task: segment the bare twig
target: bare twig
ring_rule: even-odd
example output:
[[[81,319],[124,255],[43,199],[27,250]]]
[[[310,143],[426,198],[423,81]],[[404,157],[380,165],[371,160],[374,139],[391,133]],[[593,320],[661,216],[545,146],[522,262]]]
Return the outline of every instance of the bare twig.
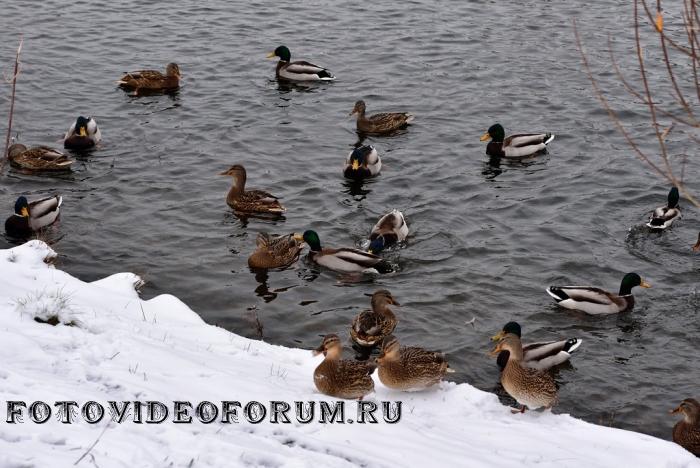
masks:
[[[23,39],[21,35],[15,59],[14,72],[12,78],[12,89],[9,115],[7,132],[3,155],[0,161],[0,170],[1,172],[7,159],[12,125],[14,108],[16,83],[19,72],[19,60],[23,43]]]
[[[94,442],[90,446],[74,464],[74,466],[78,465],[90,452],[97,444],[108,428],[109,428],[111,421],[108,421],[107,423],[100,434]]]

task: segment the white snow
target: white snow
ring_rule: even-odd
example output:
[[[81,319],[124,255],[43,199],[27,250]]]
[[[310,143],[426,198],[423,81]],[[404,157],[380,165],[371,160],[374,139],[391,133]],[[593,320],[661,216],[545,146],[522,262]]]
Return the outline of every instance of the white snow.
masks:
[[[492,395],[465,384],[445,383],[431,391],[408,394],[390,391],[377,382],[377,390],[368,401],[403,401],[402,419],[398,423],[358,424],[299,424],[292,416],[292,424],[272,424],[269,419],[254,425],[241,416],[238,423],[204,423],[175,424],[171,416],[161,424],[136,424],[130,416],[120,424],[110,421],[107,413],[100,423],[88,424],[80,416],[71,424],[61,424],[54,415],[44,424],[33,423],[24,411],[24,423],[8,424],[6,406],[8,400],[53,402],[67,400],[83,404],[94,399],[107,409],[108,401],[159,401],[171,406],[174,400],[201,401],[259,401],[266,405],[271,401],[335,401],[316,393],[311,374],[322,357],[313,357],[308,350],[290,349],[247,339],[207,324],[176,297],[165,295],[143,302],[135,290],[140,281],[136,274],[120,273],[92,283],[83,282],[44,262],[56,254],[39,240],[0,253],[0,467],[58,467],[77,466],[120,467],[309,467],[400,467],[524,467],[683,467],[700,466],[700,461],[675,444],[646,435],[590,424],[566,415],[532,412],[514,415]],[[35,317],[73,324],[54,326],[34,321]],[[346,418],[354,419],[355,402],[346,402]]]

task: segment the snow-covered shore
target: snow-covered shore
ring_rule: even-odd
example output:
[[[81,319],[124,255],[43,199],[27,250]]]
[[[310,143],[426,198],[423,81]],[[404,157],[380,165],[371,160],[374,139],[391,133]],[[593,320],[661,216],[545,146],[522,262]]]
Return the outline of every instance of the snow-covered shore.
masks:
[[[534,412],[515,416],[492,395],[465,384],[444,383],[433,391],[409,394],[390,391],[377,382],[377,391],[367,401],[379,404],[376,423],[319,423],[319,406],[313,422],[303,424],[295,418],[294,401],[336,401],[316,393],[311,375],[320,358],[305,350],[291,349],[250,340],[204,323],[200,317],[174,296],[165,295],[143,302],[135,290],[139,277],[124,272],[87,284],[44,262],[56,254],[39,240],[0,253],[0,467],[55,467],[74,466],[125,467],[202,467],[263,466],[267,467],[436,466],[502,467],[507,466],[606,467],[700,467],[700,461],[675,444],[642,434],[589,424],[569,416]],[[133,409],[121,423],[110,422],[109,401],[158,401],[167,405],[170,414],[162,424],[135,423]],[[212,423],[206,425],[192,411],[192,424],[173,423],[173,401],[212,402],[220,412]],[[22,410],[24,423],[8,423],[7,401],[46,402],[52,406],[52,417],[42,425],[32,421],[27,408]],[[55,401],[76,401],[79,405],[72,424],[61,424]],[[270,401],[288,402],[290,423],[271,423]],[[402,402],[401,420],[392,424],[382,419],[382,402]],[[222,401],[240,401],[237,423],[222,423]],[[254,400],[266,406],[266,418],[258,424],[247,421],[260,412],[245,416],[245,405]],[[356,419],[356,402],[346,402],[345,420]],[[96,416],[97,403],[106,410],[101,421],[91,424],[85,420]],[[79,410],[90,400],[96,402],[85,417]],[[62,322],[56,327],[36,319]],[[148,419],[145,407],[141,418]]]

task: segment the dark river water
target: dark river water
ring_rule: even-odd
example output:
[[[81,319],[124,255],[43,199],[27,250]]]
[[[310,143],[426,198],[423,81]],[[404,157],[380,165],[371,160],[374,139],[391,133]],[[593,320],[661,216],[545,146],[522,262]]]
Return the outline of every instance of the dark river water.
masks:
[[[27,175],[8,169],[0,187],[0,204],[8,216],[18,194],[62,193],[65,199],[60,224],[48,234],[63,269],[88,282],[119,271],[134,271],[148,280],[143,295],[175,294],[210,322],[247,337],[259,337],[258,320],[266,342],[305,348],[317,347],[320,335],[335,332],[346,338],[351,318],[370,304],[365,294],[387,287],[401,304],[396,333],[403,343],[445,350],[456,372],[451,378],[494,392],[499,372],[487,354],[490,336],[512,318],[522,323],[525,341],[575,336],[584,340],[571,363],[556,372],[561,386],[559,411],[593,422],[641,431],[668,439],[675,419],[667,413],[685,397],[699,397],[698,331],[697,258],[690,250],[700,228],[695,211],[684,202],[685,218],[662,236],[641,229],[650,209],[664,202],[669,187],[638,162],[596,102],[575,45],[571,20],[576,18],[603,85],[611,90],[616,105],[630,102],[611,74],[604,47],[610,32],[621,50],[630,52],[631,6],[625,1],[430,2],[409,1],[356,4],[326,1],[77,2],[5,0],[0,25],[0,64],[9,73],[19,33],[24,33],[23,66],[17,89],[14,129],[23,143],[59,145],[63,133],[79,114],[95,116],[104,137],[100,149],[78,159],[71,175]],[[326,246],[359,246],[378,217],[395,207],[405,212],[411,233],[405,248],[387,254],[399,271],[379,278],[347,278],[305,264],[262,277],[249,271],[246,261],[259,231],[282,233],[315,229]],[[342,179],[342,162],[357,139],[349,114],[357,98],[366,100],[369,112],[411,111],[417,119],[405,133],[389,138],[370,138],[385,162],[380,176],[358,189]],[[550,284],[594,284],[616,292],[624,272],[636,271],[654,287],[637,291],[635,311],[601,318],[556,308],[543,289]],[[490,164],[478,137],[497,120],[509,131],[549,131],[557,134],[548,154],[526,163]],[[246,165],[250,187],[264,188],[281,197],[288,210],[284,220],[237,219],[224,201],[231,179],[216,175],[236,162]],[[333,83],[306,88],[283,86],[274,81],[274,63],[264,56],[280,44],[288,45],[293,57],[325,65],[339,78]],[[174,96],[132,97],[115,87],[123,70],[163,67],[177,61],[184,77],[181,90]],[[620,115],[632,129],[649,129],[644,113],[631,109]],[[3,84],[0,106],[3,141],[10,89]],[[697,162],[689,161],[686,177],[697,173]],[[12,240],[0,237],[0,247],[11,247]],[[630,55],[622,64],[634,69]]]

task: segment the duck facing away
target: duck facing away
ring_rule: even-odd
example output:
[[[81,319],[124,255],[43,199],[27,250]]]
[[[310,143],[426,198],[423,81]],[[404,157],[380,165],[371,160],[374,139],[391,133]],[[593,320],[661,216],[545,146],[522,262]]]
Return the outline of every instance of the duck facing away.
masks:
[[[286,210],[274,195],[262,190],[245,190],[247,176],[245,168],[241,165],[232,165],[228,170],[218,174],[233,177],[233,185],[229,191],[226,200],[228,205],[237,212],[250,213],[258,213],[281,214]]]
[[[371,304],[371,310],[361,312],[353,319],[350,332],[353,341],[363,347],[371,347],[380,343],[385,337],[393,332],[397,323],[397,318],[389,306],[391,305],[400,306],[388,290],[380,290],[372,293]]]
[[[142,91],[151,92],[168,92],[178,90],[181,76],[180,70],[178,65],[174,63],[169,63],[164,74],[156,70],[140,70],[125,73],[117,82],[120,87],[126,90],[132,90],[137,94]]]
[[[550,408],[557,403],[557,386],[551,375],[545,371],[536,370],[523,365],[523,349],[519,338],[513,334],[507,334],[496,346],[492,352],[492,356],[499,356],[498,360],[499,364],[504,366],[501,373],[500,381],[506,392],[521,405],[520,412],[524,412],[527,409]],[[501,352],[507,352],[507,363],[505,354],[501,356]]]
[[[366,105],[364,101],[358,100],[355,104],[350,116],[357,114],[357,120],[356,124],[358,132],[365,134],[378,135],[387,134],[406,127],[411,122],[415,119],[411,113],[382,113],[376,114],[366,117]]]
[[[413,391],[422,390],[439,383],[447,372],[454,372],[450,369],[444,354],[440,352],[429,351],[419,347],[401,347],[399,341],[392,334],[383,339],[381,355],[377,358],[379,379],[385,386],[393,389],[405,391]]]
[[[281,45],[267,55],[267,58],[279,58],[276,69],[276,78],[280,80],[309,82],[310,81],[331,81],[335,79],[329,70],[305,61],[299,61],[291,62],[291,53],[286,46]]]
[[[258,269],[281,268],[287,267],[297,261],[303,246],[303,237],[299,234],[290,234],[282,236],[272,237],[266,233],[262,232],[258,234],[256,241],[256,250],[249,256],[248,261],[249,267]]]
[[[405,240],[409,231],[408,227],[402,212],[395,209],[389,213],[382,216],[372,229],[369,237],[370,243],[368,250],[371,253],[377,254],[381,252],[387,247],[389,247]]]
[[[16,143],[9,147],[8,152],[8,158],[12,166],[31,171],[69,171],[73,161],[64,154],[51,148],[43,146],[39,146],[28,148],[22,144]]]
[[[380,172],[382,164],[378,153],[373,146],[366,145],[355,149],[349,153],[345,163],[344,172],[344,177],[355,180],[360,180],[375,176]]]
[[[678,407],[670,411],[671,414],[683,413],[683,420],[677,422],[673,429],[673,441],[681,446],[696,456],[700,458],[700,403],[691,397],[682,401]]]
[[[24,196],[20,196],[15,203],[14,214],[7,219],[5,223],[5,230],[11,236],[20,238],[29,236],[33,233],[49,226],[55,222],[59,215],[59,210],[62,203],[62,196],[53,196],[33,201],[30,204]]]
[[[617,295],[595,287],[573,286],[551,286],[546,289],[547,293],[554,298],[558,305],[568,309],[579,310],[593,315],[618,313],[630,310],[634,307],[634,298],[631,291],[633,287],[651,288],[650,284],[646,282],[636,273],[627,273],[622,279],[619,292]]]
[[[680,207],[678,206],[679,200],[679,192],[677,187],[672,187],[667,198],[667,205],[656,208],[652,213],[646,226],[654,230],[663,230],[671,226],[672,223],[677,219],[681,217]]]
[[[338,272],[350,273],[354,272],[369,273],[388,273],[392,271],[391,265],[379,256],[353,248],[322,248],[318,234],[314,231],[308,230],[303,233],[303,240],[308,244],[310,251],[308,255],[310,260],[319,265]]]
[[[341,359],[342,351],[342,345],[337,335],[330,334],[325,336],[320,346],[313,351],[314,356],[323,353],[325,358],[316,368],[314,372],[314,382],[317,389],[322,393],[329,396],[346,399],[361,399],[374,390],[374,383],[371,375],[376,367],[373,363],[366,361],[347,360]]]
[[[504,128],[498,123],[491,126],[487,131],[480,139],[482,141],[492,140],[487,144],[486,153],[490,156],[496,157],[517,158],[524,158],[545,150],[548,144],[554,139],[554,135],[550,133],[536,134],[520,134],[512,135],[506,138]]]
[[[560,364],[569,360],[572,354],[581,344],[583,340],[576,338],[570,338],[565,340],[531,343],[523,346],[523,353],[522,366],[539,370],[544,370]],[[499,333],[492,337],[492,341],[499,341],[505,338],[509,333],[521,338],[521,326],[516,322],[512,321],[507,323]]]
[[[79,116],[66,133],[64,137],[64,149],[82,150],[92,148],[97,145],[101,139],[101,133],[94,118]]]

